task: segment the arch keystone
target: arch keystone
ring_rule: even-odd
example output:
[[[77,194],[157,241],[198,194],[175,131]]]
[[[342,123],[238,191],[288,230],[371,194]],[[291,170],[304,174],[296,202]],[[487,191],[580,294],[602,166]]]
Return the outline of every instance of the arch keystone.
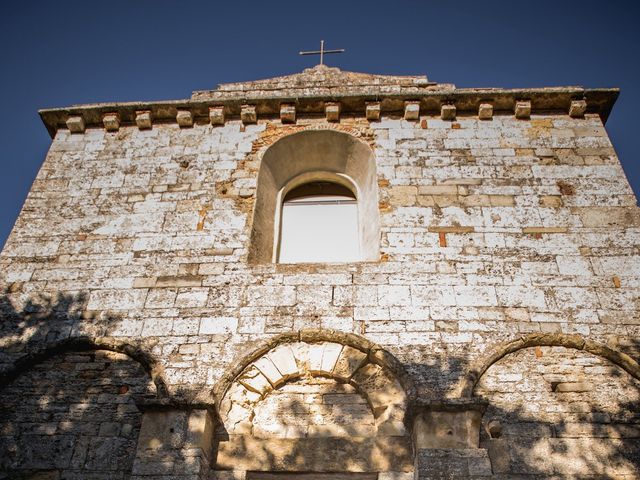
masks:
[[[296,359],[291,348],[288,344],[283,344],[268,353],[267,356],[280,373],[285,380],[299,374],[299,371]]]
[[[322,357],[321,371],[324,373],[329,373],[333,371],[336,364],[343,348],[342,344],[332,343],[325,343],[324,345]]]

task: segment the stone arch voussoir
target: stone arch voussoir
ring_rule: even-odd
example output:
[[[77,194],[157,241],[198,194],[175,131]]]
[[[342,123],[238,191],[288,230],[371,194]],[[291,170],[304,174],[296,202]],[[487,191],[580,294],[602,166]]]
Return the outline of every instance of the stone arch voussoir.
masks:
[[[522,349],[540,346],[558,346],[587,352],[596,356],[601,357],[620,367],[636,379],[640,380],[640,364],[628,355],[600,343],[588,340],[579,335],[563,334],[530,334],[499,345],[487,356],[477,361],[468,372],[463,380],[461,391],[461,397],[472,397],[476,386],[480,379],[490,367],[504,357]]]

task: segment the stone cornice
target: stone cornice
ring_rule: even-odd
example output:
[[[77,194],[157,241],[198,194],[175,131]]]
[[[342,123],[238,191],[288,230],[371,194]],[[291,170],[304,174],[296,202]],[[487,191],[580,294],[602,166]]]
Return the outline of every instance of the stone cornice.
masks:
[[[291,107],[295,108],[295,117],[326,115],[326,103],[338,103],[341,116],[367,116],[367,106],[375,105],[380,111],[380,116],[397,115],[406,115],[405,108],[419,103],[419,115],[437,115],[449,120],[458,115],[478,115],[482,104],[482,116],[489,110],[486,105],[491,105],[495,114],[506,113],[520,115],[530,113],[553,113],[580,116],[586,113],[599,114],[604,122],[608,117],[619,94],[618,88],[586,89],[579,87],[563,87],[520,89],[479,88],[443,89],[428,91],[421,87],[405,89],[400,93],[342,93],[329,96],[312,95],[306,96],[265,96],[256,92],[237,92],[227,97],[149,102],[103,103],[40,110],[39,113],[52,138],[62,128],[77,132],[85,128],[98,127],[113,130],[116,126],[137,125],[141,128],[150,128],[151,123],[179,123],[182,127],[195,123],[220,123],[220,106],[225,120],[242,118],[243,106],[255,109],[256,119],[281,117],[284,104],[291,119]],[[212,108],[217,111],[214,121],[211,112]]]

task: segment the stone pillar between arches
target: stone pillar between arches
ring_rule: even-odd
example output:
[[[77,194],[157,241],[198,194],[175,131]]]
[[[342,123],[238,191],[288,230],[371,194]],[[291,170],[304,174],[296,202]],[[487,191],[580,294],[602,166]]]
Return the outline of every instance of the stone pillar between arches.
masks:
[[[454,478],[459,480],[472,479],[476,480],[492,478],[492,468],[487,449],[479,448],[480,429],[482,418],[487,404],[476,399],[458,399],[445,402],[420,405],[415,410],[413,425],[413,439],[415,459],[415,480],[426,480],[446,478]]]
[[[175,480],[205,480],[209,478],[214,430],[214,418],[207,409],[184,409],[161,407],[150,407],[144,411],[131,480],[165,480],[168,476]]]

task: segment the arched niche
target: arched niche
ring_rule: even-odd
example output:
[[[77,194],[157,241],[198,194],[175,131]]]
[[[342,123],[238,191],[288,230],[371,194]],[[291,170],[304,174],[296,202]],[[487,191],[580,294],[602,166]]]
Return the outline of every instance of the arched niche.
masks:
[[[9,368],[0,373],[0,388],[9,383],[36,365],[54,356],[70,351],[82,351],[103,350],[123,354],[138,362],[147,373],[155,385],[156,393],[159,400],[167,399],[169,395],[167,386],[163,378],[161,365],[155,357],[139,346],[128,343],[112,337],[96,337],[78,336],[46,344],[16,359]]]
[[[638,425],[637,412],[640,407],[640,381],[636,362],[628,356],[611,348],[576,335],[550,334],[532,334],[499,346],[490,356],[478,363],[475,379],[467,384],[467,391],[487,404],[480,432],[480,447],[488,450],[494,474],[515,476],[524,471],[535,476],[571,478],[596,477],[637,478],[639,474],[640,443],[637,432]]]
[[[409,471],[413,469],[409,432],[405,425],[408,397],[402,384],[393,371],[374,358],[369,349],[329,340],[291,340],[264,349],[232,377],[220,401],[218,411],[221,424],[217,436],[217,452],[215,462],[217,469],[244,469],[254,471],[376,472],[381,471]],[[299,409],[309,409],[314,418],[333,415],[329,410],[336,404],[349,414],[349,421],[341,425],[340,420],[311,425],[309,429],[296,423]],[[277,430],[271,430],[259,422],[266,417],[273,421],[273,415],[265,414],[273,401],[280,402],[272,412],[287,415],[293,422],[283,422]],[[281,398],[290,394],[289,404],[283,403]]]
[[[634,378],[640,381],[640,366],[637,361],[624,353],[597,342],[586,339],[579,335],[565,334],[528,334],[511,341],[500,344],[491,349],[489,354],[478,359],[468,371],[461,384],[461,397],[471,397],[478,381],[489,368],[505,356],[526,348],[548,346],[560,346],[572,349],[585,351],[608,360],[630,374]]]
[[[262,158],[258,176],[249,255],[249,261],[253,263],[267,263],[276,261],[279,226],[280,210],[284,197],[288,191],[305,183],[317,181],[325,181],[337,183],[352,190],[358,203],[358,225],[360,240],[361,261],[376,261],[379,257],[379,222],[377,180],[374,154],[369,146],[356,138],[346,133],[328,130],[301,132],[282,138],[267,149]]]
[[[139,407],[141,403],[157,400],[158,389],[150,374],[154,367],[144,360],[145,354],[136,355],[134,348],[125,344],[87,339],[74,339],[52,345],[18,361],[16,367],[5,375],[0,390],[0,429],[3,433],[0,469],[12,478],[42,478],[93,478],[97,475],[124,478],[130,474],[133,465],[143,414]],[[126,350],[139,358],[133,358]]]

